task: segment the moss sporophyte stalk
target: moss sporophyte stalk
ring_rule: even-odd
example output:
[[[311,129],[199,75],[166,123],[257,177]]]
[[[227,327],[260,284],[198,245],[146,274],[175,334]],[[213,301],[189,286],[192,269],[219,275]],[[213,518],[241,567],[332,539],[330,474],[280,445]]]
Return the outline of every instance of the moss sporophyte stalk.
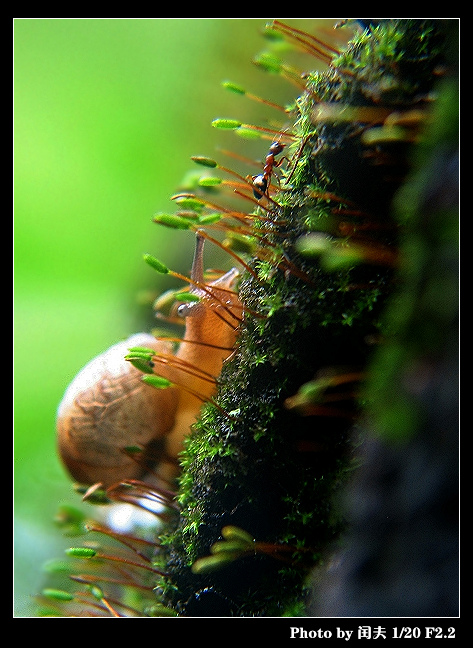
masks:
[[[376,396],[378,386],[390,379],[389,352],[379,385],[373,383],[379,357],[388,349],[392,326],[387,315],[405,282],[403,246],[410,220],[401,220],[392,202],[415,166],[418,148],[433,135],[439,83],[451,74],[446,49],[449,20],[344,20],[331,39],[326,29],[322,38],[276,20],[266,26],[266,34],[279,37],[306,54],[304,73],[278,58],[270,38],[267,51],[254,62],[300,88],[291,106],[278,106],[229,81],[224,88],[281,110],[281,127],[246,124],[243,119],[215,118],[212,127],[260,139],[262,160],[259,171],[241,175],[209,154],[191,158],[203,173],[193,188],[173,196],[176,213],[154,215],[157,225],[196,232],[196,250],[191,277],[183,277],[149,253],[144,258],[152,270],[180,278],[185,285],[173,296],[186,325],[185,337],[130,343],[120,357],[133,371],[133,384],[110,402],[110,391],[96,391],[90,410],[83,390],[73,396],[83,418],[68,418],[67,429],[79,430],[100,456],[90,457],[59,433],[64,459],[89,503],[127,502],[152,511],[159,523],[154,531],[124,535],[110,525],[88,521],[72,509],[61,513],[58,521],[69,532],[86,533],[84,547],[68,549],[71,579],[85,587],[80,594],[52,587],[44,589],[42,614],[128,616],[276,616],[306,614],[317,593],[309,578],[315,569],[327,570],[334,552],[347,538],[347,515],[339,497],[359,464],[359,451],[367,437],[366,416],[387,426],[386,403]],[[235,269],[209,278],[203,271],[203,244],[225,248]],[[83,416],[86,410],[97,435],[96,412],[108,419],[110,440],[91,437]],[[142,407],[149,407],[148,398],[157,403],[150,421],[143,422]],[[398,443],[416,431],[402,428]],[[104,538],[104,549],[95,550],[96,537]],[[138,399],[135,384],[146,390]]]

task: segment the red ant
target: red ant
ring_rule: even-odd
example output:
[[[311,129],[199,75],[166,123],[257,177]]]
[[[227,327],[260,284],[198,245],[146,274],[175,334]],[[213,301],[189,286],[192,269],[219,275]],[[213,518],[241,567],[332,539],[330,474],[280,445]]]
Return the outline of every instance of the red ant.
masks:
[[[264,195],[268,195],[268,189],[273,171],[273,169],[279,167],[286,158],[284,157],[277,161],[275,160],[275,156],[280,154],[284,149],[286,145],[279,141],[274,141],[271,145],[268,153],[266,157],[263,169],[263,173],[258,175],[252,176],[253,192],[255,199],[260,200]]]
[[[279,155],[284,149],[286,145],[277,140],[272,143],[265,161],[262,174],[251,176],[254,197],[259,201],[265,194],[269,199],[269,188],[271,177],[273,173],[273,169],[279,167],[284,160],[290,162],[287,157],[283,157],[279,160],[275,160],[275,156]],[[288,184],[295,170],[298,161],[306,145],[313,133],[310,133],[303,138],[301,145],[294,158],[291,165],[292,169],[285,181]]]

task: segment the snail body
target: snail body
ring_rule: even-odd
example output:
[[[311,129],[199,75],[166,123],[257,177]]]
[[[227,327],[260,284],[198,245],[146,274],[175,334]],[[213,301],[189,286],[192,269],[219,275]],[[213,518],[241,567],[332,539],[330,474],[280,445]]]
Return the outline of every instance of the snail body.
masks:
[[[234,268],[214,281],[205,286],[206,290],[200,287],[204,282],[202,259],[203,239],[197,238],[191,277],[195,283],[190,292],[201,299],[197,302],[186,304],[180,307],[180,313],[185,319],[186,326],[184,338],[176,354],[177,360],[190,367],[190,371],[184,374],[181,369],[181,378],[174,373],[178,385],[185,375],[185,388],[179,391],[179,403],[176,412],[174,425],[167,438],[167,449],[170,456],[176,457],[182,448],[183,441],[202,406],[202,402],[211,398],[216,390],[216,378],[220,374],[223,363],[232,353],[236,338],[236,330],[239,322],[238,313],[239,301],[238,296],[232,289],[238,276],[238,271]]]
[[[182,306],[181,311],[186,323],[185,334],[175,355],[172,343],[145,333],[136,334],[124,341],[114,345],[91,361],[78,373],[67,389],[59,406],[57,416],[57,441],[59,454],[66,468],[75,480],[84,484],[100,483],[105,487],[126,479],[140,479],[154,464],[166,480],[176,475],[177,458],[184,440],[204,401],[212,397],[216,389],[216,381],[223,363],[232,351],[236,336],[238,296],[232,290],[239,271],[233,269],[209,284],[204,284],[203,269],[203,240],[198,236],[192,269],[190,290],[199,300]],[[152,362],[153,372],[171,382],[169,387],[158,389],[141,381],[143,373],[124,358],[131,347],[145,347],[154,352],[157,362]],[[143,449],[138,459],[126,452],[126,447],[137,446]]]

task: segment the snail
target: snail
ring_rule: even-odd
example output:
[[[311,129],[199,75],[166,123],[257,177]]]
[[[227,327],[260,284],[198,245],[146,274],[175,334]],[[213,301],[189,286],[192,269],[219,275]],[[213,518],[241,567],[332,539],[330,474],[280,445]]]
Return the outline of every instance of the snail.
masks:
[[[66,390],[57,412],[57,440],[59,455],[73,479],[83,484],[101,483],[105,488],[125,479],[140,479],[149,469],[151,460],[158,473],[160,467],[164,480],[176,476],[177,457],[203,402],[210,399],[216,390],[216,380],[224,362],[232,352],[235,343],[239,302],[237,294],[233,291],[239,272],[235,267],[209,284],[204,283],[203,260],[203,237],[197,235],[189,292],[196,301],[183,302],[178,311],[185,319],[185,334],[175,354],[172,342],[144,333],[135,334],[128,339],[112,346],[87,364],[77,375]],[[153,350],[152,371],[171,383],[164,389],[158,389],[142,381],[143,373],[125,359],[129,348],[138,346]],[[124,450],[132,445],[144,449],[138,460]]]

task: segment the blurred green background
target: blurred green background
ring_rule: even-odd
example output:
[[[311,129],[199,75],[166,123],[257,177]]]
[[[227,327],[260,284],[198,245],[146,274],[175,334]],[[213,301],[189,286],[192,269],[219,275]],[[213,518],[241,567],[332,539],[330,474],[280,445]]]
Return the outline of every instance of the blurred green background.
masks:
[[[15,354],[14,393],[15,616],[34,615],[34,596],[44,584],[42,562],[61,555],[67,543],[54,525],[54,516],[61,501],[79,504],[55,451],[55,411],[67,384],[83,364],[115,342],[153,324],[150,304],[141,302],[143,294],[157,294],[173,286],[167,278],[158,277],[142,260],[142,253],[151,252],[175,270],[188,273],[193,246],[191,233],[173,233],[151,223],[155,211],[174,211],[170,198],[188,172],[198,170],[188,158],[192,155],[209,155],[229,166],[239,167],[217,153],[217,146],[228,147],[260,160],[265,155],[268,143],[238,141],[234,134],[218,132],[209,125],[214,117],[232,117],[259,124],[268,114],[280,120],[280,114],[222,89],[221,82],[228,79],[274,101],[291,101],[296,89],[250,64],[252,57],[267,46],[261,35],[266,19],[45,19],[15,19],[14,24],[14,350]],[[205,264],[229,267],[231,261],[207,248]],[[241,167],[244,174],[256,171]]]

